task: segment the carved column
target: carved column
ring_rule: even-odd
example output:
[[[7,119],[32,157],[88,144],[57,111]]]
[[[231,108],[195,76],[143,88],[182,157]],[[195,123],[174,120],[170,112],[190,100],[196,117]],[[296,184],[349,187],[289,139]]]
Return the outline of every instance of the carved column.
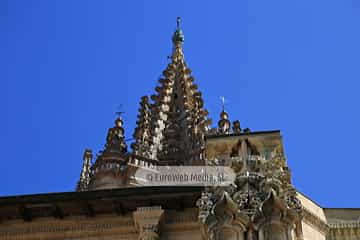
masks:
[[[139,233],[139,240],[158,240],[159,238],[160,225],[162,218],[164,210],[159,206],[154,206],[152,207],[143,207],[137,208],[137,209],[133,214],[135,225],[138,229]]]

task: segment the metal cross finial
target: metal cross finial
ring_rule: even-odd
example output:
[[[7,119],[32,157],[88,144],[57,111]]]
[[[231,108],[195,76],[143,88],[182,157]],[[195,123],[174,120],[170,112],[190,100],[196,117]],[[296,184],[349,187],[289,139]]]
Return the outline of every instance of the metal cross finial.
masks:
[[[116,111],[115,114],[120,118],[123,113],[126,113],[123,111],[121,111],[122,107],[122,104],[121,104],[117,107],[119,111]]]
[[[177,17],[177,29],[180,29],[181,18],[179,17]]]
[[[223,96],[221,96],[220,99],[222,103],[222,111],[224,111],[225,107],[225,97]]]

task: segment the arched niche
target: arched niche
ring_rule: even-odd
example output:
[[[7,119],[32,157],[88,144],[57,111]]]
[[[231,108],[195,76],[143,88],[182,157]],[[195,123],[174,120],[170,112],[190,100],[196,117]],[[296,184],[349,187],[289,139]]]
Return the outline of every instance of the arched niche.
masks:
[[[202,228],[203,235],[203,239],[209,240],[246,240],[246,227],[249,220],[245,215],[239,214],[237,210],[236,205],[227,193],[225,192],[219,200],[215,206],[213,212],[212,216],[208,218],[208,219]]]
[[[272,191],[270,194],[268,199],[263,203],[262,208],[262,216],[257,219],[258,237],[259,240],[295,240],[292,233],[295,227],[295,218],[291,212],[286,207],[284,202],[276,196],[275,191]]]

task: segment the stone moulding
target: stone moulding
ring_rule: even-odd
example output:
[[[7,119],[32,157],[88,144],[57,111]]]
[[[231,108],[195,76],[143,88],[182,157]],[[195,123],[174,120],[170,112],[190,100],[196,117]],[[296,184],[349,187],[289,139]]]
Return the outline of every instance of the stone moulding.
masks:
[[[130,217],[123,217],[119,219],[114,219],[114,216],[109,218],[101,218],[99,223],[99,219],[89,220],[71,219],[73,220],[60,220],[56,221],[52,220],[48,222],[44,218],[42,222],[31,225],[21,222],[0,227],[0,239],[37,239],[41,236],[46,236],[44,239],[52,238],[57,239],[63,239],[64,233],[68,238],[77,237],[93,237],[100,234],[105,235],[112,235],[112,234],[121,236],[121,239],[138,239],[139,230],[134,223],[134,219]],[[169,212],[165,211],[159,207],[143,207],[136,209],[138,210],[136,214],[138,219],[135,221],[139,223],[139,219],[152,222],[153,220],[157,223],[159,215],[161,217],[164,211],[163,229],[173,231],[179,231],[183,229],[192,229],[199,228],[197,220],[197,210],[192,208],[184,212],[170,211]]]
[[[329,240],[347,239],[348,240],[358,240],[360,236],[360,228],[333,228],[335,229],[331,229],[329,235],[328,233]]]
[[[329,223],[330,229],[328,236],[329,236],[329,239],[339,239],[340,236],[343,239],[359,239],[360,237],[360,220],[350,221],[337,222]]]
[[[356,221],[341,222],[329,223],[330,228],[332,229],[337,228],[342,228],[340,229],[347,228],[359,228],[360,230],[360,220]]]
[[[32,234],[61,233],[92,232],[103,232],[112,230],[116,228],[120,229],[125,227],[127,233],[136,233],[136,231],[133,227],[133,222],[131,218],[127,220],[123,220],[118,222],[100,223],[99,222],[95,223],[82,223],[78,224],[70,223],[60,223],[62,222],[57,223],[36,225],[34,226],[22,226],[14,227],[12,226],[0,228],[0,238],[3,239],[2,237],[10,237],[15,236]]]
[[[325,222],[317,216],[304,207],[303,208],[303,220],[307,223],[308,223],[313,226],[314,226],[319,229],[322,233],[327,234],[328,234],[330,230],[330,226]]]

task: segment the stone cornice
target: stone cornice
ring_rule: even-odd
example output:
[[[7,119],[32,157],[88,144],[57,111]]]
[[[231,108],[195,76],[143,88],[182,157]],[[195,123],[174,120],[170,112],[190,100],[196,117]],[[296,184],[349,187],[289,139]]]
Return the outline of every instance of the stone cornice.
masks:
[[[319,230],[325,234],[329,234],[328,233],[330,230],[330,228],[328,224],[324,221],[314,214],[309,210],[307,208],[303,207],[303,219],[305,222],[310,224],[314,226],[319,229]]]
[[[7,197],[0,197],[0,221],[4,223],[11,221],[22,219],[28,221],[37,221],[43,218],[52,217],[53,219],[74,217],[79,216],[87,216],[90,208],[91,215],[106,214],[123,214],[132,211],[134,208],[148,205],[152,205],[152,201],[156,200],[164,209],[192,208],[196,200],[201,193],[204,187],[171,187],[163,186],[161,187],[131,187],[127,188],[77,192],[55,193],[30,195]]]
[[[330,228],[333,229],[347,229],[356,228],[360,228],[360,220],[356,220],[358,221],[342,221],[329,223]]]
[[[27,238],[31,239],[32,236],[47,236],[56,237],[57,235],[64,236],[63,234],[65,233],[69,236],[76,236],[81,235],[85,233],[89,236],[96,235],[100,233],[106,235],[113,233],[130,234],[136,234],[136,230],[134,227],[132,218],[127,217],[119,219],[109,219],[105,221],[100,218],[97,220],[91,220],[93,221],[86,220],[83,222],[76,220],[62,221],[64,220],[52,221],[48,222],[44,221],[36,223],[21,223],[13,225],[13,224],[2,226],[0,226],[0,239],[12,239]]]
[[[139,235],[139,228],[134,225],[134,220],[131,215],[119,216],[112,215],[104,216],[97,216],[89,218],[81,217],[67,218],[62,220],[58,220],[50,218],[45,218],[30,222],[16,221],[3,222],[0,226],[0,239],[39,239],[40,236],[46,239],[64,239],[64,233],[68,238],[100,236],[121,235],[123,239],[137,239]],[[196,209],[190,208],[183,211],[168,210],[164,214],[163,228],[167,231],[181,231],[185,229],[194,229],[198,228],[197,215]],[[142,214],[137,216],[140,217],[146,215],[149,219],[143,219],[146,223],[144,227],[149,227],[152,220],[157,221],[159,216],[164,210],[158,207],[153,208],[153,207],[148,208],[139,208]]]
[[[331,227],[328,237],[329,235],[330,240],[335,239],[333,240],[340,239],[348,239],[350,240],[355,239],[359,239],[360,235],[360,227],[358,221],[357,223],[353,222],[354,223],[347,222],[349,223],[334,223],[330,224],[330,228]]]

